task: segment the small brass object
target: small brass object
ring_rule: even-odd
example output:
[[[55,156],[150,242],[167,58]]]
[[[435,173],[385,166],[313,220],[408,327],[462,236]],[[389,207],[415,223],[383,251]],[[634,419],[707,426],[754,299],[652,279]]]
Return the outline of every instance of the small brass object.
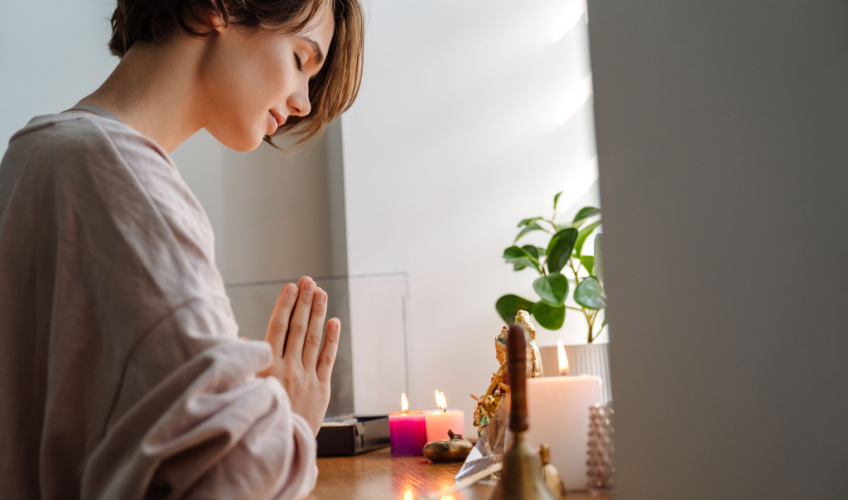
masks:
[[[515,323],[510,326],[507,342],[508,373],[511,396],[509,422],[509,429],[512,433],[512,442],[504,457],[501,479],[492,496],[491,500],[556,500],[543,479],[541,466],[538,454],[525,441],[524,434],[529,427],[526,397],[526,382],[527,344],[523,328]]]
[[[473,448],[473,446],[471,442],[463,438],[461,434],[454,434],[451,429],[448,432],[450,439],[445,441],[432,441],[427,443],[423,449],[423,455],[431,461],[437,463],[444,462],[461,461],[465,460]]]
[[[543,477],[548,488],[552,492],[556,498],[564,498],[567,494],[566,488],[558,471],[554,465],[550,463],[550,449],[548,444],[545,443],[540,446],[539,455],[542,467]]]

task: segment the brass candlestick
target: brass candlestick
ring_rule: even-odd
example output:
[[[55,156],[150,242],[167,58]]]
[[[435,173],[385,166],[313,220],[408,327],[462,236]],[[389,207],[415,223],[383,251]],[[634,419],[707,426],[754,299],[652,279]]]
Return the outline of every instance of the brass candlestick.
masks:
[[[509,423],[509,429],[512,433],[512,442],[504,457],[501,480],[492,496],[492,500],[556,500],[548,489],[543,478],[538,453],[527,444],[524,438],[525,431],[529,428],[526,398],[526,379],[527,345],[523,328],[519,325],[513,323],[510,327],[507,342],[508,366],[508,380],[511,396]]]

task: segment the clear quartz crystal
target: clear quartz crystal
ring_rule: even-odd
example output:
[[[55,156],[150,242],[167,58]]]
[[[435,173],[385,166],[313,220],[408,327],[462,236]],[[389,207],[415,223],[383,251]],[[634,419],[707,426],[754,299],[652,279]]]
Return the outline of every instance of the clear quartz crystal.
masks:
[[[505,453],[508,436],[508,418],[510,402],[508,393],[500,403],[490,423],[485,427],[483,432],[455,478],[458,482],[490,467],[495,464],[502,462]],[[485,484],[496,484],[500,478],[500,472],[497,472],[478,482]]]

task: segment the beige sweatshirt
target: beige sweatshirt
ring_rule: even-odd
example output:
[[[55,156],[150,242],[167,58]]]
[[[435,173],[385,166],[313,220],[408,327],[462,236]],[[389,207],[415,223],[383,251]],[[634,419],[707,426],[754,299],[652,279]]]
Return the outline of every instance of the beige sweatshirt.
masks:
[[[317,477],[315,439],[306,421],[292,412],[287,395],[279,380],[253,376],[272,361],[267,343],[240,341],[223,283],[214,261],[212,231],[204,211],[181,178],[166,152],[153,142],[111,117],[72,112],[38,117],[13,136],[0,166],[0,497],[56,499],[213,498],[229,499],[300,498],[311,492]]]

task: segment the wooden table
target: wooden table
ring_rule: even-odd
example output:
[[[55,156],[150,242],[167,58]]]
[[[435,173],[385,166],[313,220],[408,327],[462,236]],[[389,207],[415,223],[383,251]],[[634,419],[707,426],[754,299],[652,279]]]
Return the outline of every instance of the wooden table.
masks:
[[[339,499],[360,500],[375,500],[390,499],[413,500],[427,494],[435,494],[456,484],[454,478],[462,463],[433,464],[423,457],[391,457],[389,447],[353,457],[318,458],[319,475],[317,485],[309,500],[334,500]],[[442,500],[488,500],[494,488],[488,485],[477,484],[442,498]],[[567,500],[603,500],[603,497],[593,497],[583,490],[568,493]]]

